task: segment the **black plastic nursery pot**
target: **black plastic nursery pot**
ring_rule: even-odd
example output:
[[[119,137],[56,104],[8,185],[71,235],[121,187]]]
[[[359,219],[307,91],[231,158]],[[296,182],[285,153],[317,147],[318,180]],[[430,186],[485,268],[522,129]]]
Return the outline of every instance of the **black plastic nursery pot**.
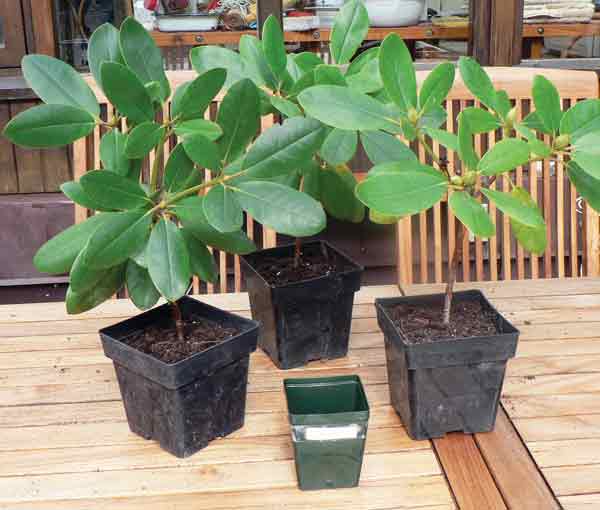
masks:
[[[239,329],[239,334],[219,344],[176,363],[168,364],[123,343],[125,338],[152,325],[171,323],[170,305],[164,305],[112,326],[99,330],[105,354],[113,360],[130,428],[133,432],[145,438],[158,441],[163,449],[179,457],[187,457],[207,446],[211,440],[228,435],[244,425],[249,358],[250,353],[256,350],[259,325],[255,322],[215,308],[185,296],[179,303],[184,320],[204,318],[224,326]]]
[[[515,355],[519,333],[489,302],[479,290],[454,293],[454,302],[469,301],[479,301],[483,308],[493,312],[498,333],[494,336],[450,339],[442,339],[436,342],[415,344],[407,342],[403,332],[396,327],[387,310],[399,304],[419,305],[443,303],[444,295],[429,295],[375,300],[379,324],[385,337],[388,378],[392,404],[412,438],[417,440],[441,437],[450,432],[480,433],[494,429],[507,361]]]
[[[355,487],[359,484],[369,419],[369,405],[359,376],[343,376],[339,377],[304,379],[288,379],[284,381],[294,448],[295,461],[300,490],[313,490]]]
[[[290,245],[264,250],[242,257],[242,266],[249,295],[253,318],[261,323],[259,345],[280,369],[289,369],[302,366],[313,360],[341,358],[347,356],[354,296],[361,286],[362,267],[324,241],[303,243],[303,253],[327,252],[333,266],[339,269],[329,275],[279,286],[270,285],[256,269],[264,259],[294,257],[294,245]]]

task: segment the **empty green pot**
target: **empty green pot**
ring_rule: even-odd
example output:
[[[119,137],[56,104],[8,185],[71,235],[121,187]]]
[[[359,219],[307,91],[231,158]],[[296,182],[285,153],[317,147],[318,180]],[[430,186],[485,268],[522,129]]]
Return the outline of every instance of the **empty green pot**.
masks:
[[[358,376],[343,376],[339,377],[300,379],[285,379],[284,384],[288,406],[299,486],[301,490],[314,490],[356,487],[359,482],[362,465],[369,418],[369,407],[361,380]]]

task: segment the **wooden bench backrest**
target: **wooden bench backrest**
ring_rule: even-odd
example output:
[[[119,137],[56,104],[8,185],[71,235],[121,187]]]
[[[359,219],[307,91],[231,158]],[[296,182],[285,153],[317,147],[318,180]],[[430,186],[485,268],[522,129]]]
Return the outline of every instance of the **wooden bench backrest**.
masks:
[[[541,257],[524,251],[512,236],[508,218],[500,214],[492,204],[488,204],[489,211],[497,227],[497,236],[488,240],[475,239],[465,236],[459,278],[463,281],[480,281],[506,279],[548,278],[599,274],[598,254],[599,216],[591,209],[579,202],[577,192],[566,177],[565,163],[545,161],[534,165],[519,168],[512,172],[513,182],[525,187],[537,201],[547,221],[548,248]],[[397,228],[398,281],[402,285],[417,283],[440,283],[446,278],[449,255],[454,248],[458,223],[444,202],[435,206],[432,210],[399,221]],[[505,89],[518,109],[520,118],[533,110],[531,91],[534,75],[543,74],[556,84],[565,108],[580,100],[600,97],[597,75],[592,72],[514,68],[492,68],[488,70],[497,89]],[[467,106],[478,105],[458,77],[445,106],[448,112],[448,127],[457,132],[456,117]],[[475,145],[480,153],[501,139],[500,133],[476,136]],[[460,164],[457,155],[451,151],[447,153],[434,143],[434,150],[438,156],[446,158],[451,169]],[[500,178],[495,185],[496,189],[507,190],[507,178]],[[416,146],[422,162],[427,161],[423,146]],[[418,72],[419,83],[424,80],[428,71]]]
[[[193,283],[193,293],[241,292],[242,282],[239,256],[232,256],[217,250],[220,279],[216,286],[199,280],[195,277]],[[73,147],[73,160],[74,178],[78,179],[87,171],[101,168],[99,152],[100,139],[104,132],[103,128],[97,127],[93,134],[76,142]],[[246,222],[246,231],[249,237],[255,241],[257,246],[266,248],[276,246],[276,233],[255,223],[251,217],[247,215]],[[102,91],[97,87],[94,81],[90,76],[85,76],[86,80],[95,92],[101,105],[104,120],[110,119],[113,114],[113,110]],[[170,71],[168,75],[173,91],[184,82],[194,79],[198,75],[193,71]],[[91,211],[83,207],[75,205],[75,219],[77,223],[83,221],[90,215]],[[144,162],[142,169],[142,179],[147,179],[148,171],[154,160],[154,152]],[[171,139],[165,144],[163,162],[167,161],[170,151],[175,147],[176,139]],[[220,98],[216,99],[207,112],[207,118],[214,118]],[[272,125],[274,121],[273,116],[263,117],[261,129],[266,129]],[[167,115],[170,107],[168,101],[159,117]]]

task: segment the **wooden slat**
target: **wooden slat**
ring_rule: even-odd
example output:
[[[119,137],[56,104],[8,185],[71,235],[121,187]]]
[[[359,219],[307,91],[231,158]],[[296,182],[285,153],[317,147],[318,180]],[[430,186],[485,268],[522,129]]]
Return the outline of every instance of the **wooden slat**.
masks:
[[[517,263],[517,279],[522,280],[526,278],[525,269],[525,257],[524,250],[520,243],[517,243],[516,253]],[[523,167],[517,167],[515,174],[515,182],[518,187],[523,187]]]
[[[499,273],[498,272],[498,243],[497,236],[493,236],[489,241],[489,253],[490,275],[490,280],[494,281],[498,280]],[[488,201],[489,213],[497,231],[498,215],[497,208],[493,202]],[[493,147],[498,140],[496,131],[490,135],[489,139],[490,149]],[[489,187],[490,189],[494,190],[498,187],[495,180]]]
[[[398,279],[401,286],[411,285],[413,282],[413,269],[412,230],[412,217],[405,217],[400,220],[397,225],[397,253],[398,275]]]
[[[544,160],[543,165],[543,210],[546,221],[547,239],[547,244],[544,256],[544,274],[545,278],[551,278],[553,274],[552,261],[553,231],[552,227],[553,223],[552,208],[551,177],[551,170],[549,160]],[[544,141],[549,144],[550,140],[548,135],[544,135]]]
[[[530,193],[533,201],[539,204],[538,197],[538,163],[531,163],[529,169],[529,177]],[[537,254],[530,253],[531,278],[535,280],[535,279],[539,278],[539,258]]]
[[[486,434],[476,434],[475,439],[500,491],[506,504],[509,509],[532,510],[560,510],[560,506],[539,471],[503,409],[500,409],[494,431]]]
[[[502,249],[503,271],[503,280],[512,280],[512,242],[510,234],[511,227],[510,226],[510,217],[506,214],[502,214]],[[503,192],[510,192],[510,187],[509,180],[511,177],[505,175],[502,180],[503,184]]]
[[[17,193],[19,190],[18,178],[14,150],[13,146],[5,136],[0,136],[0,168],[2,168],[2,172],[0,172],[0,194],[8,194]],[[0,131],[4,131],[4,128],[11,118],[9,104],[3,102],[0,106]]]
[[[462,510],[508,510],[498,489],[472,436],[459,433],[452,433],[443,438],[433,440],[434,447],[451,487],[458,506]]]

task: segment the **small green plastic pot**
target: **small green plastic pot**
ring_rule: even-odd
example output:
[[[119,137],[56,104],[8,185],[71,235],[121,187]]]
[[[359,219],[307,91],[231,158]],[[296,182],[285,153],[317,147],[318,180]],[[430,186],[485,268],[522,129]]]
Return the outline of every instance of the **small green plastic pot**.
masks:
[[[303,490],[317,490],[355,487],[359,484],[369,419],[369,407],[362,383],[358,376],[343,376],[339,377],[300,379],[286,379],[284,383],[291,426],[299,488]]]

